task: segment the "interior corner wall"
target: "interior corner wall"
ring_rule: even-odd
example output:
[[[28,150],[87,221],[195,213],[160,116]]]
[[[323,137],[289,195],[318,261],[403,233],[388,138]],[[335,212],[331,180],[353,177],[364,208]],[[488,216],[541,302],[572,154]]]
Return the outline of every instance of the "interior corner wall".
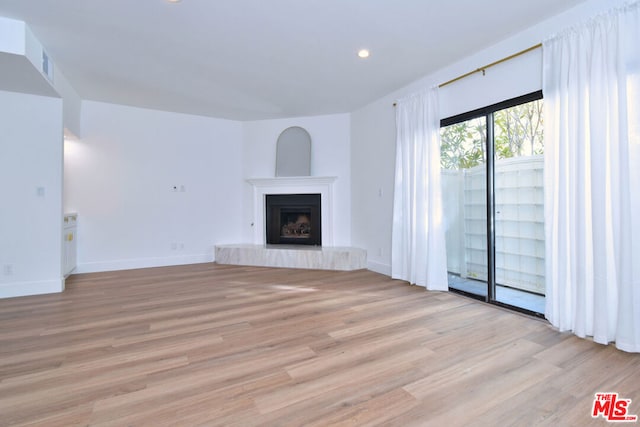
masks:
[[[62,99],[10,92],[0,91],[0,121],[2,132],[0,140],[0,180],[3,184],[0,218],[0,297],[9,297],[58,292],[64,290],[64,280],[62,274],[62,178],[63,154]]]
[[[352,245],[367,250],[367,261],[369,269],[383,274],[390,275],[391,236],[395,163],[395,112],[392,105],[392,100],[376,102],[352,114],[351,132],[352,150],[351,160],[352,200]]]
[[[56,66],[54,69],[54,86],[56,90],[63,98],[63,122],[65,129],[71,132],[75,137],[80,138],[82,137],[81,125],[81,109],[82,101],[81,99],[75,90],[69,83],[60,70]]]
[[[275,174],[277,140],[281,132],[290,126],[300,126],[308,131],[312,139],[311,176],[335,176],[333,208],[334,228],[334,246],[351,246],[351,187],[350,158],[351,154],[350,143],[350,114],[329,115],[243,122],[244,143],[243,148],[244,178],[273,178]],[[251,184],[244,182],[243,243],[253,243],[253,196]]]
[[[78,212],[78,266],[76,272],[90,272],[196,263],[213,261],[213,245],[239,242],[241,236],[242,196],[243,185],[242,166],[242,130],[240,122],[88,101],[82,103],[82,139],[65,142],[65,211]]]
[[[353,245],[366,249],[368,254],[368,268],[387,275],[391,275],[391,247],[394,175],[395,171],[395,140],[396,134],[394,101],[410,94],[452,79],[537,44],[556,33],[605,11],[618,4],[622,4],[624,0],[590,0],[532,27],[458,62],[422,78],[397,91],[375,101],[351,114],[352,240]],[[542,89],[542,51],[538,49],[488,69],[485,75],[478,73],[442,88],[440,92],[440,106],[441,118],[449,117]]]

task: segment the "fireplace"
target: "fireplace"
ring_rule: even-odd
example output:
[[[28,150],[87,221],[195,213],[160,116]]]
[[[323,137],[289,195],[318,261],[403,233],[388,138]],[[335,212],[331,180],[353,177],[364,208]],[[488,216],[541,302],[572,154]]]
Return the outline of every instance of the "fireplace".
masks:
[[[265,194],[266,244],[288,244],[321,246],[321,194]]]

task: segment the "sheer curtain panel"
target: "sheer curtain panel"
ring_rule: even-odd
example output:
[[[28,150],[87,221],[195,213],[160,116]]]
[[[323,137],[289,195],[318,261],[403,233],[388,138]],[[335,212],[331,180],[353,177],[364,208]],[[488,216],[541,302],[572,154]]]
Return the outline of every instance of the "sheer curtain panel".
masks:
[[[446,263],[445,237],[442,214],[443,209],[440,185],[440,124],[438,102],[438,88],[434,87],[398,101],[396,111],[397,140],[396,145],[396,165],[392,241],[392,277],[425,287],[430,290],[448,290]]]
[[[640,353],[640,38],[639,2],[635,2],[597,17],[585,24],[569,30],[543,43],[543,82],[545,129],[545,211],[546,233],[546,318],[561,331],[568,330],[581,337],[592,336],[594,341],[604,344],[614,342],[619,349]]]

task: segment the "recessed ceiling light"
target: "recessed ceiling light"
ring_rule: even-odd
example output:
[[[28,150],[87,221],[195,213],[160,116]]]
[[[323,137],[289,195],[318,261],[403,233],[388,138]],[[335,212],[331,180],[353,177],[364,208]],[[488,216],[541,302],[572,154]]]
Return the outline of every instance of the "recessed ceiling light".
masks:
[[[172,3],[178,3],[182,1],[183,0],[166,0],[167,2]]]
[[[358,57],[363,58],[367,58],[371,55],[370,54],[369,50],[366,49],[362,49],[358,51]]]

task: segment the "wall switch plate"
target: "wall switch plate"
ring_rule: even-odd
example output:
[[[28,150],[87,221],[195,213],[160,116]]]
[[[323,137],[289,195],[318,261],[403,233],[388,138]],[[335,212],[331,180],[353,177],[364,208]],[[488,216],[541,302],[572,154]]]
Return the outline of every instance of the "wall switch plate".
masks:
[[[13,265],[9,264],[7,264],[3,266],[3,273],[5,276],[9,276],[13,274]]]

